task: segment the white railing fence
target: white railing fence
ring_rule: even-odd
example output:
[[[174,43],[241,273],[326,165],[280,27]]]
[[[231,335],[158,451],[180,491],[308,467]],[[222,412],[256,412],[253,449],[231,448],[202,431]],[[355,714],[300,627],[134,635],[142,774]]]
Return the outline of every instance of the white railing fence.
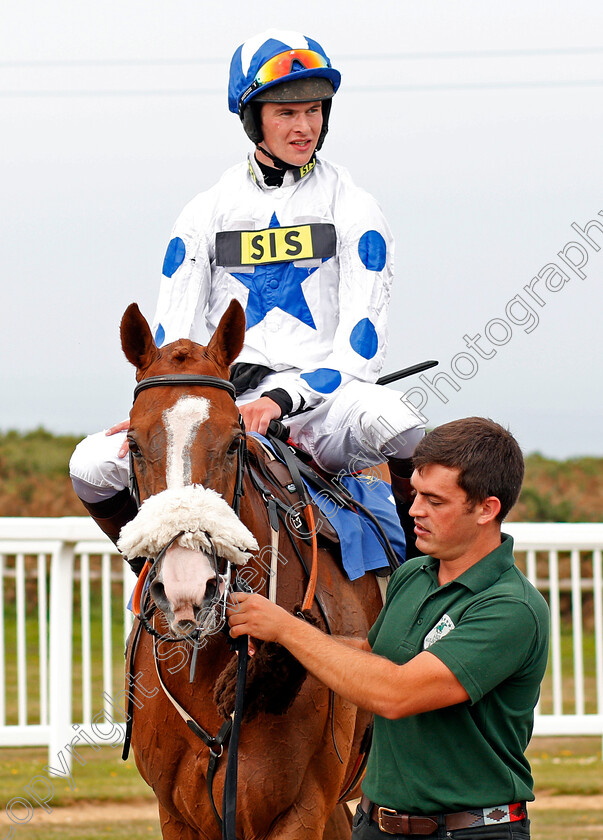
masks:
[[[73,749],[88,742],[108,744],[124,738],[123,712],[119,718],[116,709],[123,708],[124,645],[133,621],[127,605],[136,579],[115,548],[102,534],[92,520],[84,517],[54,518],[0,518],[0,746],[48,745],[49,764],[71,766]]]
[[[84,517],[52,518],[0,518],[0,746],[48,745],[49,761],[71,765],[71,751],[86,740],[98,744],[114,743],[124,736],[116,709],[123,708],[123,648],[133,620],[126,607],[136,578],[91,520]],[[507,523],[504,529],[515,537],[517,563],[546,597],[551,609],[551,655],[535,723],[535,735],[603,735],[603,591],[602,574],[603,524]]]

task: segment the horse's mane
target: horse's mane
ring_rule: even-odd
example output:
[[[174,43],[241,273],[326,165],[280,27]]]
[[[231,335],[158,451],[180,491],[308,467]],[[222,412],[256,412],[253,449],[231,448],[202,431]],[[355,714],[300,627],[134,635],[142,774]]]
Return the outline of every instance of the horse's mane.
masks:
[[[307,675],[307,671],[291,653],[280,644],[255,640],[256,653],[249,660],[243,710],[243,721],[251,721],[260,713],[279,715],[286,713],[297,696]],[[214,699],[222,716],[227,719],[233,712],[236,686],[237,657],[233,657],[219,676],[214,688]],[[303,617],[308,623],[320,625],[319,621],[307,611],[302,612],[300,608],[293,612]]]
[[[185,345],[179,343],[175,348],[171,350],[170,356],[171,360],[177,363],[183,363],[187,362],[191,353],[191,349]]]

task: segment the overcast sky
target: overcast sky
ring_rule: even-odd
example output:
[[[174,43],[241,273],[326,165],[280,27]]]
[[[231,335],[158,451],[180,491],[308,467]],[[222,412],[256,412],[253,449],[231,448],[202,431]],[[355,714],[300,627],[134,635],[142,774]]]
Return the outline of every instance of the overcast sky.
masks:
[[[348,0],[265,3],[126,0],[90,3],[73,0],[23,0],[4,5],[0,22],[1,250],[2,315],[0,385],[3,390],[0,429],[46,427],[52,431],[82,434],[108,426],[128,415],[134,376],[119,347],[118,323],[127,304],[135,300],[150,320],[153,314],[163,258],[173,222],[185,203],[246,154],[248,141],[225,99],[231,53],[247,37],[270,26],[299,29],[320,41],[343,76],[322,155],[349,168],[356,181],[379,199],[396,237],[396,281],[390,313],[391,341],[385,372],[432,357],[441,363],[423,379],[405,380],[431,426],[470,414],[487,415],[511,427],[524,449],[554,456],[603,455],[603,385],[600,338],[603,267],[603,16],[597,0],[558,2],[467,0],[382,0],[370,4]]]

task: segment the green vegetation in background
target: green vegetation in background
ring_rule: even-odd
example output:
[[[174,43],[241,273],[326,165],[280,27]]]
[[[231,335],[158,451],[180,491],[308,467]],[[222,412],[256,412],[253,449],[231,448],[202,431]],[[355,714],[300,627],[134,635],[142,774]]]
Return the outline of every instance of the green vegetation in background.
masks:
[[[21,433],[13,430],[0,434],[0,477],[42,475],[55,477],[68,475],[68,461],[75,447],[82,437],[69,435],[57,436],[40,427],[32,431]]]
[[[0,434],[0,516],[52,516],[83,515],[83,508],[72,489],[68,471],[69,458],[81,436],[57,436],[41,428],[25,433],[10,431]]]
[[[603,458],[583,457],[560,461],[546,458],[537,453],[526,456],[526,473],[519,501],[513,510],[510,519],[517,521],[550,522],[600,522],[603,508]]]
[[[8,431],[0,434],[0,516],[84,516],[83,507],[73,492],[68,475],[68,463],[74,448],[82,436],[66,435],[55,435],[41,427],[31,432]],[[584,457],[561,461],[546,458],[537,453],[526,457],[526,475],[521,498],[509,517],[515,521],[538,521],[599,522],[603,508],[603,458]]]

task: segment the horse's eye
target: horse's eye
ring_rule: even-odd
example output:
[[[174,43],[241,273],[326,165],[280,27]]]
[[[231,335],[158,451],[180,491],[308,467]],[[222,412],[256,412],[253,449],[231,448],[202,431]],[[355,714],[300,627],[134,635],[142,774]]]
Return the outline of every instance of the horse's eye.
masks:
[[[128,438],[128,444],[130,452],[134,455],[139,455],[140,453],[140,449],[137,443],[134,439],[130,438]]]
[[[242,440],[242,436],[238,435],[238,436],[234,438],[230,445],[228,449],[228,454],[235,454],[240,448]]]

